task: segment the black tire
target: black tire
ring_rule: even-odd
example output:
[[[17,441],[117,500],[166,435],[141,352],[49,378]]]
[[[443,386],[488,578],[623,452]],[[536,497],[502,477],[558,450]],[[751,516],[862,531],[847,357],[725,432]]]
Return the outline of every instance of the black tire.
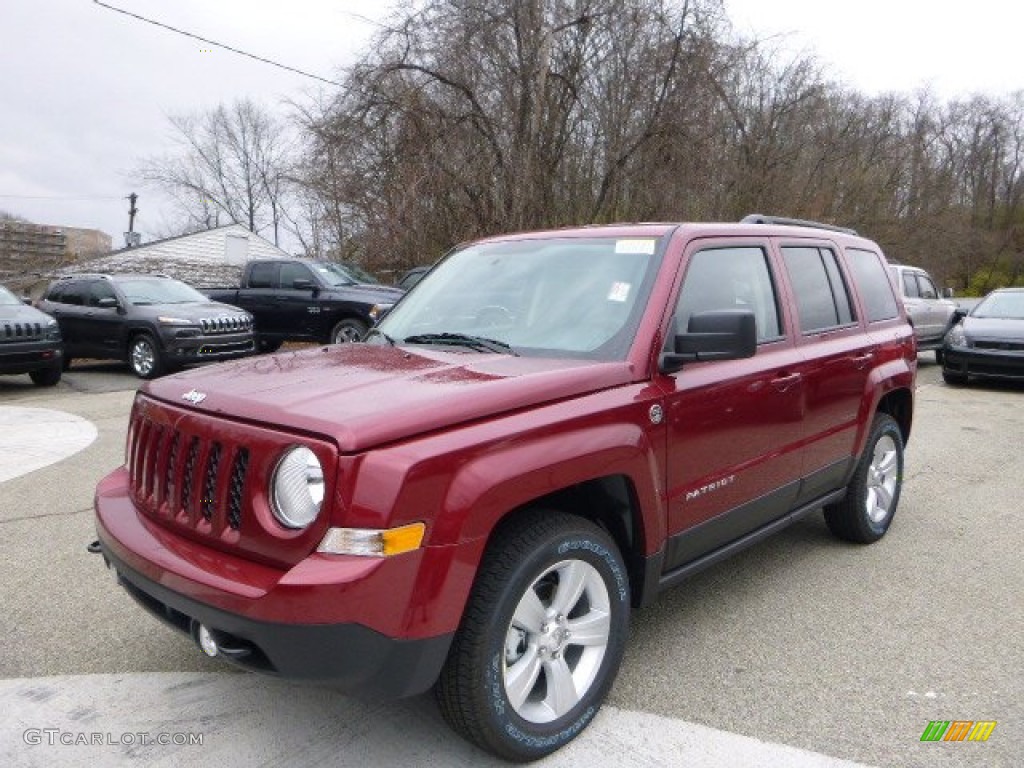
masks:
[[[35,385],[43,387],[51,387],[56,385],[61,380],[62,374],[62,366],[54,366],[32,371],[28,374]]]
[[[150,379],[157,378],[165,372],[165,365],[160,347],[149,333],[140,333],[133,337],[129,343],[128,350],[128,364],[137,377],[144,379]]]
[[[630,593],[626,569],[615,542],[605,531],[585,519],[553,511],[533,509],[503,526],[489,543],[449,655],[434,691],[441,713],[449,725],[465,739],[504,759],[519,762],[536,760],[562,747],[578,735],[594,718],[613,682],[621,661],[628,629]],[[573,585],[560,592],[562,583]],[[526,682],[516,686],[516,677]]]
[[[945,383],[954,386],[962,386],[966,385],[968,381],[968,377],[964,374],[956,373],[944,368],[942,372],[942,376]]]
[[[257,343],[258,352],[267,354],[275,352],[279,350],[284,341],[277,339],[258,338]]]
[[[935,360],[938,365],[942,365],[944,360],[944,356],[943,351],[940,347],[934,351],[935,356]]]
[[[904,458],[904,446],[902,434],[896,421],[888,414],[880,413],[875,415],[865,448],[847,488],[846,496],[840,501],[824,508],[825,520],[832,533],[844,540],[867,544],[882,538],[892,522],[898,503],[903,480]]]
[[[361,341],[367,332],[369,327],[366,323],[354,318],[349,318],[339,321],[333,328],[330,335],[329,343],[334,344],[357,342]]]

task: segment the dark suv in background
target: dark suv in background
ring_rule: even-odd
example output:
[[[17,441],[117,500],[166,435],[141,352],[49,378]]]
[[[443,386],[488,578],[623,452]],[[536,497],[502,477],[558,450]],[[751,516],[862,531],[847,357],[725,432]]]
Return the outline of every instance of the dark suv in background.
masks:
[[[31,306],[27,306],[6,288],[0,285],[0,374],[28,374],[34,383],[41,386],[53,386],[60,381],[62,369],[62,350],[60,329],[54,320]]]
[[[165,276],[130,274],[80,274],[63,277],[51,284],[37,306],[58,320],[65,347],[65,369],[75,357],[125,360],[137,376],[146,379],[154,378],[169,370],[189,364],[230,359],[251,354],[255,351],[252,316],[242,309],[212,301],[186,284]]]

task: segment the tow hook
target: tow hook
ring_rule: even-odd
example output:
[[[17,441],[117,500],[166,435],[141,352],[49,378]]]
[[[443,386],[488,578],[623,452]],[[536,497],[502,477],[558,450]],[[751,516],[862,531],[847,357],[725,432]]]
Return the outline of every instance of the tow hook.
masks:
[[[99,540],[95,540],[87,545],[87,552],[93,554],[97,554],[101,553],[101,546]]]

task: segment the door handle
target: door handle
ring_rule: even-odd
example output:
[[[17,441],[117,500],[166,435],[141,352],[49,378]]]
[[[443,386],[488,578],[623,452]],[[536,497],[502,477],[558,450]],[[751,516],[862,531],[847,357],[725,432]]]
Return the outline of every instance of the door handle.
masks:
[[[858,370],[862,369],[871,362],[874,356],[874,352],[869,351],[861,355],[853,356],[852,361]]]
[[[778,392],[785,392],[800,381],[802,377],[800,373],[793,373],[791,374],[784,374],[772,379],[772,385]]]

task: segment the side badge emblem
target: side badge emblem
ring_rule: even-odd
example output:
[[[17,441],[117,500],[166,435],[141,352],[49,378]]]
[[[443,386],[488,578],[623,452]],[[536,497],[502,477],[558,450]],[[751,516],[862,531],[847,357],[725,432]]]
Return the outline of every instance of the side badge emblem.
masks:
[[[662,407],[656,404],[650,407],[649,412],[649,417],[652,424],[657,425],[663,421],[664,415]]]

